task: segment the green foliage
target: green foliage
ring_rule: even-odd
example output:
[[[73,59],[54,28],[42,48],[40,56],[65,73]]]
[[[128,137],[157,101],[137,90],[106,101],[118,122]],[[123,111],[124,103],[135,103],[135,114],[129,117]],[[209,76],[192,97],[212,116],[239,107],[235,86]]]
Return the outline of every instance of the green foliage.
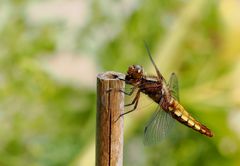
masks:
[[[76,87],[58,81],[42,68],[40,59],[47,54],[52,54],[60,50],[58,46],[58,38],[61,33],[58,22],[51,21],[36,25],[29,22],[25,6],[31,4],[27,1],[16,0],[9,2],[9,15],[7,20],[0,28],[0,143],[0,165],[6,166],[23,165],[64,165],[73,164],[88,152],[84,150],[94,142],[95,128],[95,113],[96,93],[94,88]],[[229,121],[230,111],[238,106],[232,99],[234,89],[229,87],[230,84],[228,78],[235,72],[233,60],[227,58],[220,54],[224,47],[222,18],[219,13],[218,1],[211,1],[202,6],[198,19],[191,20],[190,27],[177,45],[169,47],[175,50],[174,57],[169,68],[175,70],[178,76],[180,85],[180,96],[181,102],[190,113],[213,130],[214,136],[211,140],[181,125],[177,124],[166,139],[158,145],[151,147],[144,147],[142,142],[143,129],[145,124],[153,111],[139,108],[141,110],[126,116],[133,116],[140,113],[129,126],[125,126],[126,130],[124,150],[124,165],[147,165],[151,166],[164,165],[239,165],[240,146],[237,135],[230,128]],[[73,38],[74,52],[87,52],[95,58],[97,68],[125,72],[128,66],[134,64],[140,64],[146,68],[150,63],[142,41],[146,40],[150,46],[155,59],[162,58],[170,58],[166,55],[157,55],[157,50],[169,40],[169,32],[177,34],[179,30],[171,31],[171,29],[182,15],[182,11],[189,5],[191,1],[172,0],[152,1],[132,1],[133,7],[129,8],[120,2],[110,1],[107,7],[105,2],[93,1],[90,7],[89,18],[85,24]],[[117,9],[123,13],[116,13],[112,8]],[[182,28],[186,28],[183,18]],[[95,153],[88,160],[93,160]]]

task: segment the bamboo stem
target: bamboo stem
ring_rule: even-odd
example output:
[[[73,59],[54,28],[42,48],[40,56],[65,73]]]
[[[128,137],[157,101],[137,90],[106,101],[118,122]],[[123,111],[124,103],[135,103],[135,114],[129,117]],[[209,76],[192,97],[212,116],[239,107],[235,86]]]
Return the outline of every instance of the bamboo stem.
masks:
[[[119,115],[123,113],[124,109],[124,94],[118,91],[124,88],[125,85],[123,81],[115,78],[118,77],[124,77],[124,75],[120,73],[112,72],[108,72],[97,75],[97,105],[96,140],[96,166],[122,166],[123,162],[123,117],[118,119]]]

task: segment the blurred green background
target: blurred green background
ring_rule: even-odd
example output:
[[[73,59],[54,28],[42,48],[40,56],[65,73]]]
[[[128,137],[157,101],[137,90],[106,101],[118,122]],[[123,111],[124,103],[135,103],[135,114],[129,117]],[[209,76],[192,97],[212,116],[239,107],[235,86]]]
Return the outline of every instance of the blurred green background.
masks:
[[[155,60],[167,80],[171,72],[177,73],[180,84],[180,99],[183,106],[195,117],[214,131],[214,138],[207,138],[180,124],[175,124],[172,135],[156,146],[144,147],[142,140],[144,126],[153,112],[156,105],[143,95],[139,109],[135,112],[125,117],[124,166],[148,166],[203,165],[212,166],[219,165],[234,166],[240,165],[240,48],[240,2],[236,0],[154,0],[150,1],[124,0],[117,1],[111,0],[100,1],[94,0],[89,1],[85,0],[1,0],[0,5],[0,166],[58,166],[62,165],[79,166],[93,166],[95,161],[95,125],[96,103],[96,75],[101,72],[111,70],[125,73],[129,65],[138,64],[144,66],[147,73],[155,74],[143,44],[144,39],[148,42]],[[127,103],[132,98],[126,97]]]

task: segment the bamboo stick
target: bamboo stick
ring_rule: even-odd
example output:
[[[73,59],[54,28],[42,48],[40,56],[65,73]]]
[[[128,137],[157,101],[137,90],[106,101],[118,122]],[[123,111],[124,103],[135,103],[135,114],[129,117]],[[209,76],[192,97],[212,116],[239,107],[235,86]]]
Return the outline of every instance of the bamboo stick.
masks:
[[[124,75],[120,73],[112,72],[108,72],[97,75],[97,112],[96,121],[97,119],[96,126],[96,166],[122,166],[123,162],[123,117],[118,119],[119,115],[123,113],[124,109],[124,94],[118,90],[124,90],[125,82],[115,78],[118,77],[122,78]]]

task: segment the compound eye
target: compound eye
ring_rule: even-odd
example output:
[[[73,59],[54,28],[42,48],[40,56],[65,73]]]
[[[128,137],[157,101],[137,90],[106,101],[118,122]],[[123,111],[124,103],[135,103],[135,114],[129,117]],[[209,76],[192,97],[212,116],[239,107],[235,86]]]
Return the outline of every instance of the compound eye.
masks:
[[[142,67],[138,65],[136,65],[135,68],[138,73],[141,73],[142,69]]]

